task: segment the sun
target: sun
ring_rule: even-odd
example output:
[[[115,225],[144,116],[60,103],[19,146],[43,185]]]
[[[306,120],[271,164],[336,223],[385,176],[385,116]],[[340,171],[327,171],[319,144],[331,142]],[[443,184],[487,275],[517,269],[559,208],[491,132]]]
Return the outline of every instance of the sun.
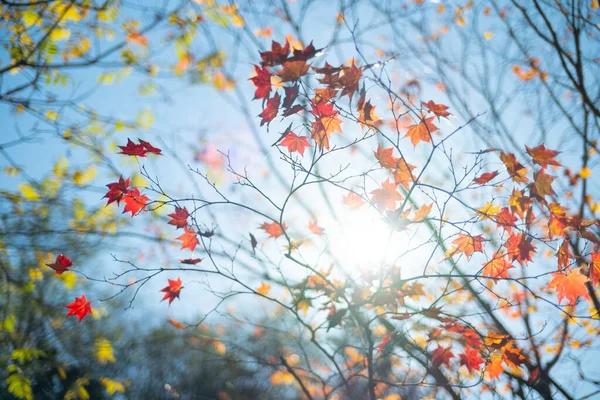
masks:
[[[330,250],[341,266],[349,271],[361,271],[380,266],[387,261],[391,251],[390,246],[390,228],[386,225],[377,211],[373,209],[367,209],[356,211],[348,211],[339,216],[339,221],[328,229],[330,240]]]

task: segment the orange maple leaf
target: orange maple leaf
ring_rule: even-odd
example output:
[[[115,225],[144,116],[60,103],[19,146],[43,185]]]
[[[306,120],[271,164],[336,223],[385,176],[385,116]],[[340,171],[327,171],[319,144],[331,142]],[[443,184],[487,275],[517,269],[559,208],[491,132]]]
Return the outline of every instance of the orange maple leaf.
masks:
[[[306,74],[308,70],[310,65],[303,60],[299,60],[297,61],[288,61],[282,64],[282,69],[276,74],[281,78],[282,82],[289,82],[296,81]]]
[[[569,304],[574,305],[578,297],[582,297],[588,299],[590,299],[586,284],[591,279],[580,273],[580,268],[576,268],[565,274],[561,272],[553,273],[553,279],[551,280],[546,288],[556,289],[559,305],[565,297],[569,302]]]
[[[454,252],[463,252],[469,260],[474,252],[483,252],[483,248],[482,244],[486,240],[480,235],[476,236],[472,236],[468,234],[458,234],[458,237],[451,243],[457,246],[456,247]]]
[[[511,263],[507,261],[504,254],[500,252],[496,252],[491,260],[484,264],[484,267],[482,271],[482,276],[493,278],[493,282],[497,282],[499,278],[508,278],[508,270],[515,267]]]
[[[556,179],[556,176],[546,174],[543,169],[534,174],[534,185],[531,189],[532,194],[535,194],[543,198],[548,195],[554,195],[555,193],[551,186],[552,182]]]
[[[386,149],[378,145],[377,151],[373,153],[375,157],[379,162],[382,168],[389,169],[396,167],[397,161],[398,159],[392,155],[394,149],[391,147]]]
[[[125,204],[123,213],[130,212],[132,217],[138,213],[142,210],[145,209],[146,205],[149,200],[147,196],[140,193],[138,188],[131,189],[133,190],[128,190],[122,198],[122,200]]]
[[[436,104],[436,103],[432,101],[427,101],[429,102],[422,102],[422,105],[426,107],[429,111],[433,113],[439,118],[439,117],[443,117],[445,118],[451,115],[447,110],[448,106],[441,104]]]
[[[533,148],[525,147],[527,152],[532,158],[533,162],[545,168],[549,165],[560,166],[560,163],[553,158],[560,153],[554,150],[546,149],[544,144],[540,144],[540,145]]]
[[[382,188],[371,191],[372,197],[371,202],[378,207],[380,211],[385,209],[392,210],[396,210],[396,202],[403,199],[402,195],[397,191],[397,184],[390,182],[388,178],[386,181],[382,183]]]
[[[600,280],[600,252],[592,252],[591,257],[591,261],[589,265],[590,274],[590,278],[595,285],[597,285],[599,280]]]
[[[413,221],[416,222],[424,220],[425,218],[430,212],[433,206],[433,202],[432,204],[422,206],[417,210],[414,212]]]
[[[350,209],[355,210],[359,209],[360,208],[364,205],[366,204],[362,197],[354,192],[351,192],[347,194],[349,195],[344,196],[344,202]]]
[[[409,126],[406,135],[403,137],[410,137],[411,142],[415,148],[417,144],[422,141],[427,142],[431,142],[431,134],[440,129],[434,125],[432,121],[436,117],[430,117],[428,118],[424,118],[417,124]]]
[[[284,221],[283,226],[276,222],[269,223],[265,222],[259,227],[269,234],[269,238],[276,238],[282,235],[287,228],[287,227]]]
[[[408,189],[410,184],[416,182],[416,177],[411,172],[417,167],[406,162],[404,158],[397,158],[396,168],[393,173],[394,180],[396,184],[401,185],[406,189]]]
[[[498,175],[498,171],[494,171],[492,172],[484,173],[479,176],[480,177],[475,178],[473,182],[477,184],[484,184],[488,182]]]
[[[197,238],[195,229],[194,228],[190,228],[184,227],[184,234],[183,234],[175,239],[178,240],[182,241],[182,245],[181,249],[189,248],[193,252],[195,248],[199,243],[198,238]]]
[[[514,154],[501,152],[499,157],[504,164],[510,176],[515,182],[520,183],[527,183],[530,181],[526,176],[528,169],[518,162]]]
[[[313,221],[310,221],[308,227],[311,232],[316,235],[320,235],[319,236],[324,234],[324,229],[319,226],[317,222],[317,220]]]
[[[503,358],[499,357],[497,358],[492,358],[492,361],[488,364],[486,366],[485,371],[488,375],[489,379],[493,380],[499,378],[500,374],[505,370],[502,366],[502,359]]]
[[[485,362],[479,355],[479,351],[471,348],[466,347],[465,352],[466,353],[460,354],[460,366],[465,365],[469,372],[480,369],[480,365]]]
[[[308,141],[306,136],[297,136],[294,132],[290,132],[280,141],[279,145],[287,147],[289,152],[297,152],[303,156],[306,147],[311,147],[311,145]]]

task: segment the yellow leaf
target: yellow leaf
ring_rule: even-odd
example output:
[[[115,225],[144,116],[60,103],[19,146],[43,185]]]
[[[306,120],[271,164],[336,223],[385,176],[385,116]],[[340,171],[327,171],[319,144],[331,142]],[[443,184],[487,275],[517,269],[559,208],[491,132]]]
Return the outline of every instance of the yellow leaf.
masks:
[[[260,286],[256,289],[256,292],[262,295],[267,296],[272,286],[264,282],[262,282]]]
[[[101,378],[100,381],[104,386],[109,395],[113,395],[118,392],[122,393],[126,390],[123,384],[117,381],[106,378]]]
[[[88,184],[93,181],[96,176],[97,171],[95,166],[91,166],[82,171],[76,171],[73,175],[73,180],[76,185],[81,186]]]
[[[592,0],[590,7],[591,9],[595,9],[594,10],[599,8],[600,4],[598,0]]]
[[[31,400],[33,399],[33,395],[30,381],[24,376],[19,373],[14,373],[9,375],[6,381],[8,388],[8,392],[20,399]]]
[[[492,217],[496,215],[501,212],[501,207],[498,205],[493,205],[491,202],[487,202],[483,207],[477,208],[479,215],[480,215],[482,220]]]
[[[60,41],[69,39],[70,35],[70,30],[65,28],[56,28],[51,32],[50,36],[52,40],[56,41]]]
[[[28,28],[32,26],[37,22],[39,21],[39,17],[37,13],[35,11],[31,10],[27,10],[23,12],[22,16],[23,22],[26,28]]]
[[[61,178],[65,176],[68,168],[68,161],[65,157],[61,157],[55,164],[53,169],[53,173],[57,178]]]
[[[586,179],[590,177],[592,173],[592,172],[589,168],[585,167],[580,170],[579,175],[582,179]]]
[[[29,279],[32,281],[39,281],[43,279],[43,275],[41,269],[37,268],[31,268],[33,269],[29,269]]]
[[[51,110],[50,110],[45,113],[46,120],[47,119],[53,121],[55,121],[58,117],[58,115],[55,111]]]
[[[484,38],[487,40],[491,40],[493,37],[493,33],[489,31],[485,31],[487,32],[484,32]]]
[[[103,338],[98,338],[95,342],[95,350],[96,350],[95,354],[97,361],[104,365],[108,362],[115,363],[116,359],[113,353],[113,349],[111,343],[107,339]]]
[[[67,271],[60,275],[54,275],[59,279],[61,280],[66,289],[72,289],[75,285],[77,281],[77,278],[75,273],[71,271]]]
[[[18,185],[18,191],[19,189],[21,196],[26,199],[24,200],[31,201],[38,201],[40,200],[40,196],[36,189],[32,187],[29,183],[22,183]]]

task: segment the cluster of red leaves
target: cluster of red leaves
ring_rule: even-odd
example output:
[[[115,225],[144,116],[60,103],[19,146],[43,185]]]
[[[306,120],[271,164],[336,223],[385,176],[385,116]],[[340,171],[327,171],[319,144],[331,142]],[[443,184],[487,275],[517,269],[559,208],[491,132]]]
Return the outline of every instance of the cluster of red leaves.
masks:
[[[107,204],[108,205],[116,201],[119,206],[121,200],[125,203],[125,205],[123,213],[130,212],[132,217],[137,214],[142,210],[144,210],[150,199],[145,195],[140,193],[138,188],[130,188],[131,185],[129,177],[125,181],[121,175],[118,182],[113,182],[106,185],[110,190],[103,197],[108,199]]]
[[[66,316],[67,317],[74,315],[78,318],[79,322],[87,315],[92,312],[91,306],[91,302],[88,302],[84,294],[80,297],[75,299],[75,301],[65,306],[69,310]],[[54,263],[47,263],[46,265],[51,268],[55,271],[57,275],[61,275],[66,271],[73,265],[71,259],[63,254],[58,254],[56,258]]]
[[[136,144],[129,139],[125,146],[119,146],[122,151],[118,154],[122,154],[131,156],[146,157],[148,153],[159,155],[161,155],[161,149],[152,146],[149,142],[139,139],[138,138],[139,144]]]

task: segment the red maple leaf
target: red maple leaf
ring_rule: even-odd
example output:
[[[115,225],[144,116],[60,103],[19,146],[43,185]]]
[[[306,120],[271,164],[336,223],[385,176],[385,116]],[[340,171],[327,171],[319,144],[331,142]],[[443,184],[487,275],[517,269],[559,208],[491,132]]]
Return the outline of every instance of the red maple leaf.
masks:
[[[178,276],[177,280],[168,279],[168,285],[164,288],[159,291],[166,293],[161,301],[164,301],[165,299],[169,299],[169,306],[175,298],[179,298],[181,289],[183,288],[181,279]]]
[[[149,199],[147,196],[140,193],[138,188],[133,188],[132,190],[128,190],[122,199],[124,201],[125,205],[123,213],[130,212],[132,217],[144,209]]]
[[[536,246],[532,244],[532,238],[522,233],[517,234],[512,234],[504,245],[508,252],[508,256],[510,257],[512,261],[517,261],[522,264],[526,264],[530,261],[532,261],[532,257],[536,250]]]
[[[157,155],[161,155],[161,149],[155,147],[148,142],[140,139],[138,137],[138,140],[142,146],[143,146],[146,151],[146,152],[151,153]]]
[[[385,348],[392,338],[393,336],[393,332],[390,332],[383,337],[381,342],[378,346],[377,344],[377,349],[379,353],[385,349]]]
[[[287,109],[289,109],[295,101],[298,95],[299,91],[299,85],[295,85],[291,86],[285,87],[284,86],[285,96],[283,103],[283,107]]]
[[[183,259],[179,261],[183,264],[192,265],[193,265],[197,264],[203,260],[200,258],[191,258],[189,259]]]
[[[267,102],[266,106],[263,110],[259,115],[261,118],[261,126],[266,123],[268,125],[277,115],[279,109],[280,101],[280,96],[277,92],[274,97],[266,101]]]
[[[269,234],[269,238],[276,238],[282,235],[285,230],[287,230],[287,227],[284,221],[283,226],[283,228],[279,223],[275,222],[269,223],[265,222],[259,227]]]
[[[194,228],[190,228],[184,227],[184,232],[185,233],[175,239],[178,240],[182,241],[182,245],[181,249],[189,248],[193,252],[195,248],[199,243],[198,239],[196,235],[196,230],[195,232]]]
[[[58,254],[54,263],[50,264],[45,264],[57,272],[55,273],[59,275],[65,272],[68,268],[72,266],[72,262],[71,262],[70,258],[62,254]]]
[[[578,297],[582,297],[591,300],[587,289],[586,284],[590,279],[579,272],[581,268],[576,268],[566,274],[559,272],[552,274],[553,278],[549,283],[547,288],[556,288],[559,305],[565,297],[569,302],[573,306],[576,302]]]
[[[268,98],[271,90],[271,74],[268,68],[264,67],[254,66],[256,75],[250,79],[256,87],[254,99],[264,99]]]
[[[432,353],[431,361],[433,365],[437,366],[444,365],[449,366],[449,362],[451,358],[454,358],[454,354],[452,353],[450,348],[446,348],[439,346]]]
[[[147,151],[145,147],[140,143],[141,144],[136,144],[129,139],[126,146],[118,146],[122,151],[118,153],[131,156],[146,157],[147,153]]]
[[[460,355],[460,366],[465,365],[469,372],[480,369],[480,365],[484,363],[484,361],[479,355],[479,351],[471,348],[466,348],[464,353]]]
[[[293,56],[289,58],[292,60],[306,61],[316,56],[322,49],[315,49],[311,40],[311,43],[303,49],[293,49]]]
[[[479,176],[480,177],[475,178],[473,182],[477,184],[484,184],[488,182],[498,175],[498,171],[494,171],[492,172],[484,173]]]
[[[532,158],[533,162],[545,168],[549,165],[560,166],[560,163],[553,158],[560,153],[554,150],[546,149],[544,144],[540,144],[540,145],[533,148],[525,147],[527,152]]]
[[[441,104],[437,104],[433,101],[429,101],[427,102],[422,103],[429,111],[433,113],[438,117],[443,117],[445,118],[451,115],[447,110],[448,106]]]
[[[116,201],[119,206],[120,201],[125,193],[128,191],[130,184],[130,180],[128,177],[125,181],[121,176],[118,182],[114,182],[106,185],[110,190],[102,198],[108,198],[107,206],[113,202]]]
[[[66,316],[67,318],[72,315],[74,315],[78,318],[79,322],[87,315],[92,312],[91,305],[92,302],[88,302],[84,294],[78,298],[76,297],[75,301],[65,306],[69,310]]]
[[[188,225],[187,220],[189,216],[189,213],[186,207],[182,209],[178,207],[175,207],[175,212],[167,215],[172,218],[171,219],[168,223],[168,224],[176,226],[177,229],[181,228],[185,228]]]
[[[308,141],[306,136],[297,136],[294,132],[290,132],[280,141],[279,145],[287,147],[289,152],[298,152],[303,156],[306,147],[311,147],[311,145]]]
[[[275,41],[272,41],[271,49],[270,51],[260,52],[261,60],[262,60],[261,65],[266,66],[274,66],[283,63],[287,58],[290,52],[290,43],[286,40],[284,47],[279,43]]]

